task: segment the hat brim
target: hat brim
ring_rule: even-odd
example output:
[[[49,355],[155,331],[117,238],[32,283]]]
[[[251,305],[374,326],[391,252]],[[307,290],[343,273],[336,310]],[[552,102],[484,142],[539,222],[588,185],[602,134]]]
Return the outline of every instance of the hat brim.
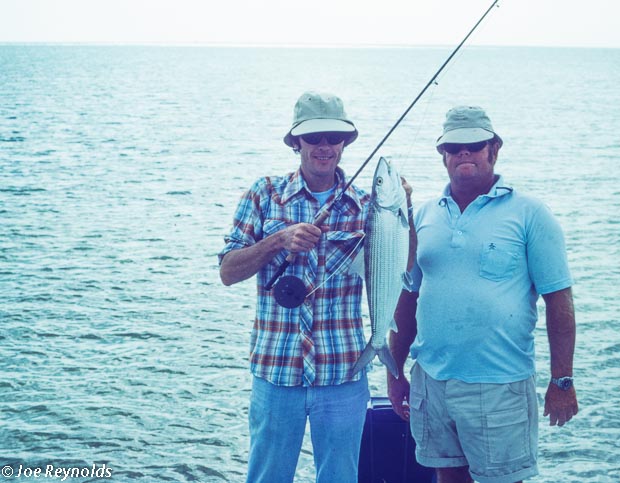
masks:
[[[284,143],[293,148],[293,139],[294,137],[312,133],[329,132],[342,132],[351,133],[350,138],[344,143],[347,145],[353,142],[357,138],[358,133],[354,125],[349,122],[336,119],[312,119],[303,121],[292,128],[284,138]]]
[[[474,143],[492,139],[496,134],[485,129],[479,128],[462,128],[458,129],[454,129],[447,132],[436,141],[436,148],[445,143],[464,144]]]

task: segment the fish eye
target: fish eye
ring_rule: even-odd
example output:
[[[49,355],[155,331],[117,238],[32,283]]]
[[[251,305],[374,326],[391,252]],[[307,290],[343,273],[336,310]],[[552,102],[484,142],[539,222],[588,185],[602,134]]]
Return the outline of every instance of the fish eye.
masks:
[[[382,185],[383,183],[383,179],[382,177],[378,177],[376,180],[377,185]]]

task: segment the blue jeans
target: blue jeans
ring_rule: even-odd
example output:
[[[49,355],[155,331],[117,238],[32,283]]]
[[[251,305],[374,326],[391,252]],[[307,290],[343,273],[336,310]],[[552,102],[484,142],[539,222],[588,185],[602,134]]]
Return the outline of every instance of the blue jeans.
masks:
[[[277,386],[254,376],[249,414],[250,438],[250,450],[247,483],[289,483],[293,481],[305,431],[306,419],[309,418],[312,443],[318,483],[357,483],[357,473],[359,453],[369,394],[367,379],[365,375],[360,381],[334,386],[302,387],[289,387]]]

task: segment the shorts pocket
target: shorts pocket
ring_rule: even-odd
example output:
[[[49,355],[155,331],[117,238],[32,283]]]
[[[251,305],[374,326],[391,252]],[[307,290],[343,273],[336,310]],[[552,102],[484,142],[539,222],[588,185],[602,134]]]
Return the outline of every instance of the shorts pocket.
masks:
[[[428,420],[426,398],[426,384],[425,373],[416,362],[412,368],[411,373],[411,388],[409,397],[410,417],[410,427],[412,435],[417,445],[424,452],[428,444]]]
[[[423,395],[411,394],[409,403],[410,409],[410,429],[417,446],[423,449],[426,447],[426,410]]]
[[[488,448],[489,462],[492,465],[501,465],[523,459],[528,458],[530,454],[529,441],[529,421],[526,407],[511,409],[488,414],[486,417],[486,436]]]
[[[527,386],[529,379],[518,381],[507,384],[508,390],[513,394],[517,396],[526,396],[527,392]]]

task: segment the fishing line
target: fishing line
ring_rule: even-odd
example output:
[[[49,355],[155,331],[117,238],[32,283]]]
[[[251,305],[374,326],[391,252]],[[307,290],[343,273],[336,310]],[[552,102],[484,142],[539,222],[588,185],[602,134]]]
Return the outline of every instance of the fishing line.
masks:
[[[415,133],[412,137],[412,140],[405,156],[399,156],[398,159],[402,159],[403,157],[410,158],[416,142],[417,142],[419,135],[425,120],[428,116],[428,113],[437,89],[432,89],[423,113],[420,117],[420,120]],[[455,68],[459,61],[465,54],[466,50],[460,50],[457,55],[454,56],[453,60],[440,75],[439,74],[432,84],[435,88],[439,86],[444,78]],[[470,32],[472,39],[481,34],[488,25],[481,25],[479,30],[474,27],[475,33]]]
[[[403,158],[410,158],[414,147],[419,138],[420,133],[425,120],[428,118],[428,112],[434,96],[435,90],[431,90],[431,94],[426,103],[426,107],[423,113],[417,126],[417,129],[415,133],[412,137],[411,143],[409,143],[409,147],[405,155],[399,156],[399,161]],[[437,82],[434,82],[435,86],[438,86]]]
[[[400,124],[428,89],[434,83],[439,75],[444,69],[490,12],[500,0],[494,0],[490,6],[458,45],[431,78],[425,86],[411,103],[371,153],[345,185],[339,195],[329,204],[320,209],[315,218],[314,225],[319,227],[327,218],[330,211],[337,201],[341,198],[357,177]],[[272,278],[265,286],[265,290],[270,290],[296,256],[290,253],[274,274]]]

